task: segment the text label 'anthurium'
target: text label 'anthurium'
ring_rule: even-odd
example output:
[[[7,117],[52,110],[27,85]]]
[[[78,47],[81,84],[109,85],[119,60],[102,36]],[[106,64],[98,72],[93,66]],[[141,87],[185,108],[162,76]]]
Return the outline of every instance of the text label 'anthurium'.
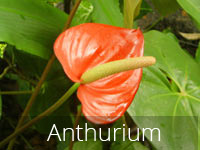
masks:
[[[55,54],[62,65],[65,72],[72,81],[84,83],[84,74],[96,67],[97,73],[98,75],[98,68],[102,69],[102,64],[112,64],[111,62],[124,59],[129,59],[143,56],[143,51],[144,41],[142,33],[139,29],[126,29],[103,24],[87,23],[69,29],[62,33],[57,39],[54,46],[54,50]],[[121,71],[114,71],[114,74],[104,77],[105,75],[100,74],[103,78],[99,79],[94,77],[94,82],[90,82],[80,85],[77,95],[82,104],[82,110],[87,119],[98,124],[104,124],[113,122],[123,115],[132,101],[137,91],[142,75],[142,68],[134,67],[138,69],[125,71],[118,69]],[[119,67],[125,65],[131,65],[126,61],[121,61]],[[151,65],[140,59],[136,62],[138,63],[142,62],[146,64],[140,67]],[[155,63],[155,59],[153,59],[153,63]],[[93,72],[89,74],[94,74]]]

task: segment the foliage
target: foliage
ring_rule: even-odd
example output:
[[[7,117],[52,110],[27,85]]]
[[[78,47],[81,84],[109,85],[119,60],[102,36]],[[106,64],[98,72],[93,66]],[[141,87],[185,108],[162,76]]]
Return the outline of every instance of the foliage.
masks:
[[[176,0],[152,0],[153,3],[155,7],[161,14],[161,15],[165,16],[170,14],[176,11],[179,7],[179,6]]]
[[[196,61],[199,62],[200,62],[200,41],[197,49],[196,52]]]
[[[91,22],[92,18],[91,16],[93,12],[94,8],[94,7],[91,3],[90,1],[86,0],[84,1],[82,1],[76,13],[76,16],[78,17],[74,17],[73,22],[73,24],[79,24],[84,23]]]
[[[79,149],[84,150],[94,150],[92,149],[99,150],[103,150],[102,147],[103,149],[101,142],[102,141],[94,141],[92,138],[90,141],[90,139],[87,141],[79,142],[75,142],[73,149],[74,150],[81,150]],[[63,149],[66,150],[68,150],[68,148]]]
[[[112,147],[111,145],[111,150],[148,150],[150,149],[146,147],[139,142],[133,142],[129,141],[125,142],[119,141],[121,142],[113,142]]]
[[[5,47],[6,49],[7,44],[0,44],[0,58],[4,58],[3,57],[5,51]]]
[[[199,66],[192,57],[183,51],[175,40],[169,37],[164,34],[157,31],[151,31],[145,34],[145,55],[151,55],[156,57],[157,61],[156,65],[153,67],[145,68],[144,70],[142,82],[134,102],[131,106],[128,111],[129,113],[140,128],[151,127],[155,126],[161,129],[162,136],[161,137],[161,142],[152,142],[157,149],[168,149],[175,150],[184,148],[189,149],[196,149],[198,141],[198,123],[195,117],[200,115],[199,109],[200,105],[200,79],[198,75],[200,73]],[[174,90],[172,83],[175,83],[177,87],[177,90]],[[133,117],[135,116],[148,116],[150,117]],[[184,132],[185,136],[180,135],[181,132]],[[175,117],[177,116],[185,116],[183,117]],[[157,116],[155,118],[150,116]],[[167,80],[170,79],[170,82]],[[143,108],[142,110],[139,108]],[[183,123],[187,122],[187,124]]]
[[[110,150],[120,149],[147,150],[151,148],[161,150],[197,149],[199,135],[198,118],[200,115],[200,77],[199,63],[200,61],[200,43],[197,49],[195,59],[180,47],[178,39],[174,34],[165,32],[151,31],[144,34],[145,40],[145,55],[156,57],[157,61],[155,66],[143,69],[143,78],[135,98],[128,110],[130,117],[128,121],[135,124],[140,128],[150,127],[149,128],[157,127],[161,129],[161,142],[155,141],[151,142],[148,134],[145,135],[148,140],[149,146],[145,146],[143,142],[123,142],[119,141],[107,143],[90,140],[87,142],[75,142],[73,150],[86,149],[96,149],[101,150],[110,145]],[[62,0],[0,0],[0,61],[1,71],[10,64],[12,67],[0,81],[0,91],[7,90],[7,88],[3,87],[4,81],[14,81],[16,85],[12,86],[13,90],[25,91],[26,90],[33,90],[41,75],[47,63],[47,60],[53,52],[53,44],[59,33],[60,34],[69,15],[51,5],[47,4],[60,2]],[[108,24],[116,26],[123,27],[126,20],[131,24],[136,16],[135,13],[139,15],[136,19],[140,19],[144,14],[154,10],[144,1],[137,1],[137,4],[130,0],[128,4],[125,8],[129,17],[123,17],[123,1],[117,0],[83,0],[80,5],[72,22],[72,26],[87,22],[92,22]],[[70,87],[72,83],[64,73],[58,61],[55,61],[47,78],[43,84],[39,94],[28,117],[33,118],[48,108],[58,100]],[[41,133],[49,133],[53,123],[57,124],[59,128],[66,127],[72,127],[77,105],[76,97],[74,94],[68,101],[54,113],[35,125],[35,129]],[[188,13],[200,28],[200,0],[152,0],[153,4],[163,16],[169,15],[181,7]],[[25,107],[30,95],[19,95],[12,97],[18,102],[22,109]],[[64,143],[58,141],[57,150],[67,150],[69,145],[69,140]],[[4,97],[0,95],[0,118],[5,119],[2,116],[3,106],[2,101],[8,101]],[[121,118],[109,127],[121,127],[122,123]],[[91,127],[99,128],[97,125],[90,124]],[[83,119],[79,122],[83,124],[87,121]]]
[[[200,1],[198,0],[177,0],[177,1],[180,5],[188,14],[192,16],[192,18],[197,22],[199,29],[200,27]]]
[[[10,0],[1,0],[0,13],[0,21],[1,19],[0,26],[0,41],[3,41],[15,46],[17,49],[22,50],[28,53],[47,59],[52,53],[52,49],[53,43],[55,39],[61,31],[68,16],[61,11],[51,6],[46,4],[42,1],[38,0],[28,0],[30,1],[22,0],[18,1]]]
[[[134,18],[138,16],[140,12],[140,8],[142,3],[142,0],[126,0],[128,1],[124,1],[124,26],[127,28],[132,28],[133,26],[133,22]]]
[[[150,5],[144,0],[142,0],[141,8],[140,9],[139,16],[136,17],[136,19],[140,18],[147,14],[148,13],[152,12],[153,11]]]
[[[93,1],[95,0],[90,0],[90,1],[93,5],[94,6],[94,10],[92,16],[92,20],[97,23],[102,23],[111,25],[118,26],[122,27],[123,25],[123,17],[121,11],[120,13],[119,4],[119,0],[99,0]],[[111,6],[113,7],[110,7]]]

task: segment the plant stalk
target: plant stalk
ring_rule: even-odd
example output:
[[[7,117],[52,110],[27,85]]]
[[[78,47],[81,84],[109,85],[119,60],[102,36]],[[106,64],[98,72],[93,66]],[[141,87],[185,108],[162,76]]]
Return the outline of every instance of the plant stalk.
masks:
[[[25,108],[25,109],[22,114],[19,120],[14,132],[16,132],[20,126],[24,123],[26,117],[30,111],[31,108],[37,96],[44,81],[45,80],[47,75],[50,70],[51,67],[55,59],[55,55],[53,53],[49,61],[48,62],[47,66],[45,67],[44,72],[43,72],[41,77],[36,87],[29,100]],[[15,139],[11,140],[8,146],[7,150],[12,150],[12,148],[15,142]]]
[[[126,136],[128,132],[128,126],[126,120],[125,113],[122,117],[122,121],[125,126]]]
[[[29,94],[33,93],[33,91],[0,91],[0,95],[16,95]]]
[[[80,83],[74,83],[74,85],[59,99],[55,104],[50,107],[45,111],[27,123],[21,127],[19,127],[16,131],[6,138],[0,143],[0,148],[1,148],[6,144],[12,139],[14,138],[25,130],[30,127],[37,122],[42,119],[46,116],[50,115],[52,113],[60,107],[77,89],[80,85]]]
[[[55,58],[55,54],[52,54],[52,55],[47,64],[37,85],[35,89],[35,90],[31,96],[31,98],[30,98],[26,107],[20,119],[19,120],[19,121],[15,130],[16,132],[18,128],[23,124],[26,117],[24,116],[27,116],[30,111],[31,108],[36,98],[36,97],[38,94],[43,83],[47,76],[56,57]],[[63,31],[70,27],[70,25],[77,9],[81,1],[82,0],[77,0],[77,1],[74,6],[71,12],[70,13],[70,14],[64,27]],[[12,150],[13,144],[14,146],[15,139],[11,140],[8,146],[8,150]]]
[[[81,0],[77,0],[74,6],[71,11],[66,23],[63,29],[63,31],[64,31],[69,28],[73,18],[81,2]]]
[[[89,70],[89,73],[86,72],[86,76],[83,76],[83,78],[89,80],[87,79],[93,78],[93,81],[95,81],[99,79],[100,76],[102,78],[115,73],[120,71],[121,72],[128,70],[130,70],[147,66],[154,64],[156,60],[154,59],[156,58],[148,56],[146,57],[142,57],[127,59],[110,62],[93,68],[94,69]],[[52,113],[53,112],[63,104],[76,90],[80,85],[82,83],[75,83],[58,101],[44,112],[39,115],[21,127],[8,137],[0,143],[0,148],[6,144],[7,143],[12,139],[29,127],[46,116]],[[113,69],[113,71],[109,71],[109,73],[104,74],[104,76],[103,77],[101,71],[105,72],[105,68],[108,69]],[[96,73],[98,77],[97,79],[94,75],[94,79],[91,75],[96,71]],[[81,112],[79,112],[77,116],[78,118],[78,119],[75,120],[78,120],[79,119]],[[74,127],[77,126],[77,122],[79,121],[76,121]],[[84,79],[83,83],[87,82]],[[70,145],[72,145],[71,148],[73,145],[73,143]],[[100,71],[100,75],[99,72],[97,72]],[[103,67],[103,71],[102,69]]]
[[[76,131],[78,131],[74,129],[78,126],[79,121],[81,117],[82,112],[82,108],[79,108],[79,109],[76,116],[75,122],[73,127],[74,133],[74,135],[76,135]],[[73,150],[73,147],[74,143],[72,139],[71,139],[69,147],[69,150]]]

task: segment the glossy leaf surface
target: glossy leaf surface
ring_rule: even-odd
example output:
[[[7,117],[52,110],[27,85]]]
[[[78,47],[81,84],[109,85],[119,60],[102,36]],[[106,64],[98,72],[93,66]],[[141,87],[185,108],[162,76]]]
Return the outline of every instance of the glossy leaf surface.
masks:
[[[14,46],[18,49],[30,54],[38,56],[43,58],[48,59],[52,53],[52,49],[53,43],[55,39],[62,30],[63,27],[68,16],[63,12],[53,7],[46,3],[39,0],[18,0],[20,1],[12,0],[0,0],[0,40],[8,43]]]
[[[57,39],[54,46],[54,50],[56,55],[58,59],[62,65],[65,72],[73,82],[80,82],[81,77],[84,72],[98,65],[106,63],[111,61],[129,58],[143,56],[143,36],[140,30],[131,29],[131,30],[113,26],[100,24],[88,23],[90,24],[84,24],[71,28],[60,35]],[[124,114],[124,113],[132,101],[137,90],[139,85],[142,73],[142,69],[135,69],[137,70],[124,72],[112,75],[89,84],[84,84],[79,87],[78,92],[78,96],[83,106],[83,112],[86,117],[91,121],[95,123],[109,123],[114,121]]]
[[[156,31],[152,31],[144,34],[145,40],[145,55],[150,55],[156,57],[157,61],[155,66],[144,69],[141,85],[137,93],[133,104],[129,107],[128,111],[136,123],[140,128],[159,128],[161,131],[161,141],[154,139],[152,142],[156,149],[168,150],[197,149],[198,141],[198,134],[199,128],[197,119],[200,115],[200,79],[199,77],[200,73],[199,64],[189,55],[181,48],[176,40],[169,36],[165,34]],[[150,136],[146,135],[149,140]]]

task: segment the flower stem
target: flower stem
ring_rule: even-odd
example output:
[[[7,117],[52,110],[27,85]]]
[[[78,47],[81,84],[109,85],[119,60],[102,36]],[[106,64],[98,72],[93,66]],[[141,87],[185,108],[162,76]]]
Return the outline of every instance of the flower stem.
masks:
[[[74,6],[71,11],[67,21],[63,29],[63,31],[69,28],[73,18],[81,2],[81,0],[77,0]]]
[[[33,91],[0,91],[0,95],[16,95],[29,94],[33,93]]]
[[[127,136],[128,130],[128,126],[126,120],[125,113],[122,117],[122,121],[125,126],[125,131]]]
[[[52,65],[55,59],[55,55],[53,54],[48,62],[47,66],[46,66],[42,75],[36,87],[29,100],[25,108],[25,109],[20,118],[14,132],[16,132],[18,129],[23,123],[31,108],[36,98],[36,96],[37,96],[44,81],[45,80],[48,73],[49,72]],[[7,150],[12,150],[13,144],[14,146],[15,139],[11,140],[8,146]]]
[[[85,72],[81,77],[82,84],[90,83],[95,81],[106,77],[113,74],[122,72],[136,69],[153,65],[154,63],[155,65],[156,60],[154,57],[150,56],[145,56],[143,57],[138,57],[126,59],[119,60],[106,63],[95,67]]]
[[[79,108],[79,109],[76,116],[75,122],[73,127],[74,133],[74,135],[76,135],[76,131],[78,130],[75,130],[78,125],[82,112],[82,108]],[[74,143],[72,139],[71,139],[69,147],[69,150],[73,150],[73,147]]]
[[[49,72],[54,61],[56,57],[55,58],[55,54],[52,54],[52,55],[47,64],[37,85],[35,89],[35,90],[31,96],[31,98],[30,98],[22,115],[20,119],[15,130],[16,132],[17,130],[23,123],[25,119],[25,117],[29,112],[36,98],[36,97],[38,94],[43,83],[46,78],[46,77]],[[77,0],[77,1],[74,6],[71,12],[63,29],[64,30],[70,27],[70,25],[77,9],[81,1],[82,0]],[[6,150],[12,150],[13,144],[14,146],[15,139],[11,140],[8,146],[8,149]]]
[[[74,83],[74,85],[59,99],[55,104],[50,107],[45,111],[27,123],[21,127],[19,127],[16,131],[6,138],[1,142],[0,143],[0,148],[1,148],[6,144],[12,139],[14,138],[22,132],[33,125],[34,124],[45,117],[46,116],[50,115],[52,113],[60,107],[77,89],[80,85],[80,83]]]

